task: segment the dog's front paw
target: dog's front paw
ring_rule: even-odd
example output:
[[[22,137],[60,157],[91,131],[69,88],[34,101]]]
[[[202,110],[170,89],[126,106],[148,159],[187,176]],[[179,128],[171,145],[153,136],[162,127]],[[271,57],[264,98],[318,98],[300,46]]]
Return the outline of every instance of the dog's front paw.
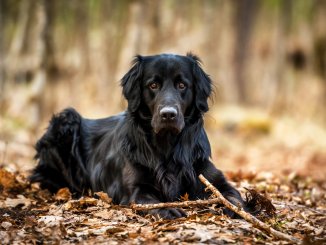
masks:
[[[237,207],[243,208],[243,209],[245,208],[245,204],[243,200],[241,198],[230,195],[225,197],[228,201]],[[231,210],[227,208],[224,208],[223,211],[223,213],[227,215],[231,218],[237,219],[241,218],[240,216]]]

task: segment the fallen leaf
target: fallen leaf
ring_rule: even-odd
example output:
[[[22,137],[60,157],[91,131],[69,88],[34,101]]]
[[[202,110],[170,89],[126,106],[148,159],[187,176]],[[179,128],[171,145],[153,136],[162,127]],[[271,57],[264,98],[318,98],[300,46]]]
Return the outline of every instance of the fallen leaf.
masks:
[[[5,189],[13,189],[17,187],[18,185],[18,181],[17,183],[16,178],[14,174],[8,171],[3,168],[0,168],[0,186],[1,186]]]
[[[38,219],[39,224],[41,222],[42,222],[47,226],[51,227],[52,226],[56,226],[60,224],[60,223],[63,219],[63,217],[59,216],[54,216],[48,215],[50,216],[43,216]]]
[[[7,230],[8,229],[13,225],[9,222],[5,222],[7,221],[1,223],[1,227],[2,227]]]
[[[189,199],[189,195],[190,194],[186,193],[184,195],[180,197],[181,201],[188,201]]]
[[[112,234],[120,232],[122,232],[125,230],[119,227],[109,227],[111,228],[107,228],[105,232],[107,234]]]
[[[60,201],[66,201],[71,200],[72,196],[71,192],[70,192],[69,188],[62,188],[60,189],[59,189],[55,196],[55,200]]]
[[[64,204],[64,208],[65,210],[78,209],[85,209],[90,206],[95,206],[97,204],[98,200],[94,198],[86,197],[81,197],[80,199],[76,200],[71,200]]]
[[[100,199],[101,200],[109,204],[113,203],[112,202],[112,198],[111,198],[106,194],[108,193],[100,192],[96,192],[95,195],[97,195]]]
[[[13,207],[13,208],[18,206],[21,205],[24,207],[22,208],[30,206],[33,202],[34,203],[36,202],[28,198],[26,198],[22,195],[17,195],[17,198],[14,199],[10,198],[6,198],[6,199],[2,205],[4,205],[4,207]]]
[[[113,217],[117,215],[117,213],[113,210],[102,210],[98,212],[94,212],[93,215],[96,217],[100,217],[100,218],[108,220],[113,219]]]

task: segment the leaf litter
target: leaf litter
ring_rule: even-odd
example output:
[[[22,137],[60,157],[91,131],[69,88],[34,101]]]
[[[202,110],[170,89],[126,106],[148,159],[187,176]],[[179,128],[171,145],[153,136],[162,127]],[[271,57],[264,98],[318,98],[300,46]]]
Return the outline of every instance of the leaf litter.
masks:
[[[0,168],[0,230],[1,244],[38,244],[42,243],[57,244],[83,243],[138,244],[146,243],[161,244],[185,244],[189,243],[214,244],[250,244],[254,243],[263,244],[289,244],[289,242],[277,239],[261,231],[243,219],[230,219],[224,215],[219,205],[214,205],[186,208],[187,217],[174,220],[166,220],[158,219],[150,215],[144,217],[139,215],[130,208],[114,205],[106,193],[100,192],[74,200],[68,189],[60,189],[54,196],[45,190],[40,190],[38,186],[29,184],[23,174],[8,172],[5,168]],[[226,174],[232,182],[241,192],[247,201],[259,211],[257,217],[267,223],[275,229],[303,240],[305,244],[326,244],[326,184],[322,181],[318,181],[292,173],[285,175],[276,176],[270,173],[262,173],[256,174],[239,172]],[[186,202],[189,195],[185,195],[179,199]]]

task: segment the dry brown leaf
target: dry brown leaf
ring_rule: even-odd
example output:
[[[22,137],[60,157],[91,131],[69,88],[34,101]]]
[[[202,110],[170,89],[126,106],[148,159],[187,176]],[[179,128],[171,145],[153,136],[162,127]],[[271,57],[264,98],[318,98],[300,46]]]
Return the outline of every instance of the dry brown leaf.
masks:
[[[12,189],[17,188],[18,184],[17,180],[16,179],[15,174],[12,173],[8,171],[3,168],[0,168],[0,188],[1,186],[5,189]]]
[[[135,232],[129,232],[128,235],[129,238],[134,239],[140,236],[140,234]]]
[[[101,218],[105,220],[109,220],[114,219],[112,218],[118,214],[114,211],[116,210],[100,210],[102,211],[95,212],[94,211],[93,216]]]
[[[190,194],[186,193],[184,195],[180,197],[181,201],[188,201],[189,199],[189,195]]]
[[[70,192],[69,188],[65,187],[67,188],[63,188],[59,189],[55,196],[55,200],[60,201],[66,201],[71,200],[72,196],[71,192]]]
[[[4,207],[12,207],[12,208],[16,207],[20,205],[24,208],[28,207],[29,206],[33,203],[35,203],[36,202],[22,195],[17,195],[17,198],[11,199],[13,198],[6,198],[6,199],[2,204],[0,203],[1,206]]]
[[[108,234],[115,234],[116,233],[125,231],[123,228],[119,227],[112,227],[107,229],[106,229],[105,233]]]
[[[240,170],[238,172],[234,172],[228,171],[225,173],[229,180],[236,182],[241,182],[239,181],[246,180],[251,181],[256,178],[256,173],[252,172],[247,172]]]
[[[9,222],[5,222],[7,221],[1,223],[1,227],[5,229],[6,231],[8,229],[13,225]]]
[[[100,200],[101,200],[109,204],[113,203],[112,202],[112,198],[111,198],[106,194],[108,193],[102,192],[97,192],[94,194],[100,198]]]
[[[49,227],[54,226],[56,226],[60,224],[60,223],[64,218],[61,216],[53,216],[50,215],[46,216],[41,216],[38,220],[39,223],[42,222],[47,226]]]
[[[86,197],[82,197],[78,200],[71,200],[64,204],[64,210],[81,209],[85,209],[90,206],[94,206],[97,205],[98,200],[94,198]]]
[[[161,227],[156,231],[176,231],[180,228],[179,227],[175,226],[164,226],[166,227]]]

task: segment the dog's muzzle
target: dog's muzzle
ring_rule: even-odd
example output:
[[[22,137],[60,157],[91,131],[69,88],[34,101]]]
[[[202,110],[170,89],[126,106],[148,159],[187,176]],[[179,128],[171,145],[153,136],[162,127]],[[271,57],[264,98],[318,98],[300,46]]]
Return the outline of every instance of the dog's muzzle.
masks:
[[[182,114],[177,106],[164,106],[159,108],[158,108],[155,114],[152,119],[152,126],[154,130],[155,133],[158,133],[163,130],[166,131],[170,131],[176,133],[180,133],[184,126],[184,119]]]
[[[176,109],[172,107],[166,106],[161,109],[159,113],[162,121],[169,122],[170,120],[170,122],[175,120],[177,116],[178,113]]]

